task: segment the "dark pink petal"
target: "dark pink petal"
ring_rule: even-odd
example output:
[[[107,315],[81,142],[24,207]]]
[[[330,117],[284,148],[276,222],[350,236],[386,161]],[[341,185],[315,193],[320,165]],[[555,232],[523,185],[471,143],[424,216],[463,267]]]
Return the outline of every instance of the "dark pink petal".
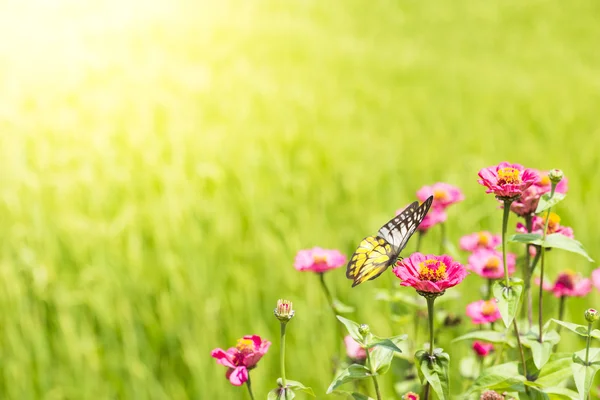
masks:
[[[216,359],[219,364],[232,368],[234,368],[235,367],[234,362],[234,356],[232,353],[232,349],[235,350],[234,348],[230,348],[227,352],[219,348],[216,349],[215,349],[211,352],[211,356]]]
[[[227,371],[226,376],[229,380],[232,385],[236,386],[240,386],[244,384],[248,379],[248,371],[246,367],[242,366],[234,368]]]

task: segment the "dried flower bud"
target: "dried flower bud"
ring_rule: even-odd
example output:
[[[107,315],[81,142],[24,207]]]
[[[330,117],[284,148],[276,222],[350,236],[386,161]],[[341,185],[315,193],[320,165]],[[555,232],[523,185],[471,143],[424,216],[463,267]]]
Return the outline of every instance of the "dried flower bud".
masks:
[[[359,327],[359,332],[364,338],[370,331],[370,327],[366,324],[361,324]]]
[[[292,302],[287,300],[279,299],[277,302],[277,306],[274,311],[274,315],[283,323],[287,323],[293,317],[295,312],[292,307]]]
[[[483,392],[480,397],[480,400],[504,400],[504,396],[501,395],[494,391],[490,390],[487,390]]]
[[[548,177],[553,184],[557,184],[563,179],[564,175],[562,170],[558,169],[553,169],[549,171],[548,176]]]
[[[591,308],[585,311],[585,319],[590,323],[596,322],[600,317],[598,310]]]

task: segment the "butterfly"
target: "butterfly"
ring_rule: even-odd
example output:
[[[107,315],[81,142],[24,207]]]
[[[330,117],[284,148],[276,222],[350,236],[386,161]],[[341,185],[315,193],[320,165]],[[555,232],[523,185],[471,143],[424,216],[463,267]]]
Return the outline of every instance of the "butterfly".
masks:
[[[421,204],[416,201],[406,207],[403,211],[380,228],[377,236],[369,236],[363,239],[347,265],[346,277],[353,280],[352,288],[365,281],[375,279],[385,271],[388,267],[396,262],[400,253],[405,247],[408,241],[424,218],[432,205],[433,196],[431,196]]]

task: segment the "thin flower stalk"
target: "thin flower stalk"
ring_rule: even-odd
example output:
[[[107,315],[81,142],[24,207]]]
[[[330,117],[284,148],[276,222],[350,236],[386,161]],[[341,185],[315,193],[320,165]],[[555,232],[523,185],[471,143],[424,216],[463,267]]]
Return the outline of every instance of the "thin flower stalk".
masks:
[[[251,400],[255,400],[255,397],[254,397],[251,385],[251,382],[250,373],[248,373],[248,381],[247,379],[246,384],[248,391],[249,395],[251,399]]]
[[[540,276],[539,303],[538,313],[539,333],[538,341],[543,344],[543,295],[544,277],[545,255],[545,246],[543,245],[546,239],[547,234],[548,226],[550,220],[549,216],[551,211],[551,206],[547,211],[548,216],[545,220],[544,228],[542,234],[542,245],[539,250],[541,259]],[[555,191],[556,183],[552,183],[552,186],[550,194],[550,200],[553,196]]]
[[[376,375],[371,370],[372,375],[371,375],[376,393],[377,399],[378,400],[382,400],[382,398],[379,386]],[[369,365],[369,368],[372,369],[372,365],[371,361],[370,352],[368,351],[366,352],[367,356],[367,361]]]

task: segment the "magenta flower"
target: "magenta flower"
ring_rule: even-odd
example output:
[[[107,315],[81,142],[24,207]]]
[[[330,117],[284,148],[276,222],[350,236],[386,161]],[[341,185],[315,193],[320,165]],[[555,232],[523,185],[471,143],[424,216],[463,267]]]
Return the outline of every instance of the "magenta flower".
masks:
[[[238,340],[237,346],[230,348],[226,351],[219,348],[215,349],[211,352],[211,356],[216,359],[218,363],[227,367],[226,377],[234,386],[240,386],[248,380],[248,370],[253,369],[261,358],[267,351],[271,344],[269,341],[263,340],[258,335],[248,335]]]
[[[543,288],[544,290],[553,292],[554,296],[557,297],[567,296],[582,297],[588,294],[592,288],[592,280],[585,278],[580,274],[568,269],[559,273],[555,281],[551,283],[544,281]],[[540,284],[540,279],[536,277],[536,284]]]
[[[469,256],[468,261],[467,269],[486,279],[499,279],[504,277],[504,269],[501,252],[496,250],[482,249],[478,249]],[[506,253],[507,261],[507,266],[509,275],[515,272],[516,255],[512,253]]]
[[[477,353],[478,356],[483,357],[487,356],[488,355],[492,352],[494,348],[493,344],[480,341],[475,341],[472,346],[473,350]]]
[[[596,268],[598,269],[593,270],[591,276],[593,284],[599,291],[600,289],[600,268]]]
[[[478,249],[494,249],[501,244],[501,235],[494,235],[487,231],[483,231],[463,236],[460,240],[459,244],[461,249],[468,251],[474,252]]]
[[[353,360],[363,360],[367,358],[367,354],[365,349],[349,335],[344,337],[344,343],[346,348],[346,352],[348,357]]]
[[[454,286],[461,282],[465,278],[468,273],[464,266],[453,260],[450,256],[446,255],[437,256],[433,255],[426,255],[417,252],[402,260],[394,267],[393,271],[397,277],[401,279],[401,286],[410,286],[414,288],[419,292],[432,293],[438,293],[442,294],[446,289]]]
[[[332,269],[338,268],[346,264],[347,260],[343,254],[337,250],[323,249],[319,247],[315,247],[311,249],[300,250],[295,257],[294,267],[299,271],[309,271],[318,273],[322,273]]]
[[[464,196],[459,188],[443,182],[439,182],[429,186],[424,186],[417,191],[417,197],[421,203],[423,202],[433,195],[434,198],[432,206],[435,209],[444,209],[453,204],[464,200]]]
[[[538,180],[538,175],[534,170],[526,169],[521,164],[511,164],[507,162],[502,162],[496,166],[481,169],[478,174],[480,178],[478,182],[487,188],[486,193],[494,193],[500,199],[515,199],[520,197],[524,191]]]
[[[466,313],[471,319],[474,324],[482,324],[491,323],[501,318],[501,315],[497,306],[497,301],[494,299],[490,300],[481,300],[468,304],[466,308]]]
[[[561,218],[555,213],[551,212],[549,217],[547,233],[548,234],[558,233],[570,238],[574,238],[574,234],[572,228],[565,226],[560,225]],[[533,216],[532,221],[532,233],[543,235],[546,218],[547,213],[541,217],[537,216]],[[519,222],[516,226],[516,231],[519,233],[527,233],[527,229],[525,225]]]
[[[413,392],[408,392],[401,397],[402,400],[420,400],[420,395]]]

